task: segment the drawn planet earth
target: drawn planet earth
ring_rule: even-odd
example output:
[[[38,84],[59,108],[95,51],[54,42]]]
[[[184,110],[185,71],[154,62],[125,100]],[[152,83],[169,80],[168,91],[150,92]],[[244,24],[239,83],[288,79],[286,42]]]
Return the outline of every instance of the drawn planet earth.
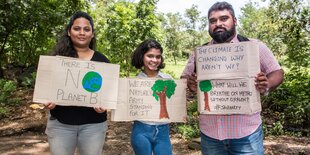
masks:
[[[102,85],[102,79],[101,75],[96,72],[91,71],[87,73],[86,73],[82,81],[83,88],[87,91],[90,92],[95,92],[99,91]]]

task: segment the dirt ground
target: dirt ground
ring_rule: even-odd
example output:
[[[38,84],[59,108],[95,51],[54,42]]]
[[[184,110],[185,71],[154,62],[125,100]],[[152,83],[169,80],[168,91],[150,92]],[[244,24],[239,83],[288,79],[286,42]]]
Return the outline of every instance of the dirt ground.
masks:
[[[44,133],[47,117],[46,119],[47,110],[43,109],[34,109],[30,108],[31,102],[31,92],[26,96],[24,92],[23,105],[11,110],[12,112],[8,118],[0,119],[0,155],[48,155],[50,154],[46,136]],[[108,155],[132,155],[133,151],[130,144],[131,122],[113,122],[109,121],[109,127],[105,144],[103,150],[103,154]],[[306,137],[300,138],[283,136],[281,137],[268,137],[264,140],[265,154],[271,155],[286,154],[290,154],[303,155],[310,154],[310,137]],[[190,149],[189,146],[195,146],[199,148],[199,144],[184,140],[175,132],[171,131],[171,139],[173,147],[173,155],[201,155],[200,150]]]

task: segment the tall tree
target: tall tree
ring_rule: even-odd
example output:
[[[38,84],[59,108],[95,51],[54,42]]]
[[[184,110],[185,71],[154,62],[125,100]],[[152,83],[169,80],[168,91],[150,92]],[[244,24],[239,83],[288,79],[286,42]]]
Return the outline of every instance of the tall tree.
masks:
[[[186,37],[187,36],[186,40],[187,40],[186,44],[186,48],[189,52],[193,48],[201,44],[206,41],[208,34],[205,30],[207,26],[207,17],[199,15],[202,13],[198,10],[198,6],[196,5],[192,5],[192,7],[188,9],[187,8],[185,12],[185,16],[187,23],[186,22],[187,27],[186,31],[187,33]]]
[[[107,54],[111,58],[112,62],[117,63],[121,65],[121,70],[126,72],[121,76],[128,76],[132,68],[130,64],[131,55],[137,44],[148,38],[153,38],[161,41],[161,34],[159,25],[159,21],[155,14],[155,12],[157,0],[141,0],[136,4],[131,2],[123,1],[118,1],[113,4],[109,9],[107,16],[107,25],[105,28],[104,38],[100,39],[106,39],[108,44],[104,48]]]
[[[162,24],[165,34],[165,44],[170,57],[171,56],[172,56],[174,60],[175,64],[177,64],[177,56],[178,58],[181,54],[181,49],[183,48],[184,42],[184,36],[182,32],[184,30],[185,26],[185,22],[182,18],[181,14],[177,13],[173,14],[174,13],[169,13],[164,17],[168,17],[163,21],[163,26]]]
[[[61,27],[72,13],[76,10],[83,9],[84,3],[77,0],[53,1],[42,1],[36,0],[32,1],[26,0],[12,1],[6,0],[0,3],[0,35],[3,37],[0,37],[0,68],[7,64],[11,64],[24,66],[35,65],[37,62],[39,55],[48,52],[55,41],[55,37],[60,31]]]

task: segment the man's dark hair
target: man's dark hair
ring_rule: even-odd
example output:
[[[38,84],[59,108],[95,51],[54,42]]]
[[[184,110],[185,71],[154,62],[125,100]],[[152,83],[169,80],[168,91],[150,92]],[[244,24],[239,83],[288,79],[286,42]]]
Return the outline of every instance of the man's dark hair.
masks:
[[[219,11],[225,10],[225,9],[229,11],[233,18],[235,18],[235,15],[234,10],[231,4],[230,4],[226,2],[216,2],[216,3],[212,5],[208,12],[208,18],[209,18],[212,11],[216,11],[221,10]]]
[[[163,53],[163,49],[161,45],[156,40],[152,39],[147,39],[138,45],[138,46],[135,50],[132,56],[132,60],[131,62],[132,66],[133,66],[138,69],[141,69],[144,65],[143,61],[144,55],[146,52],[153,48],[160,50],[161,54]],[[159,70],[165,67],[164,62],[163,64],[164,60],[162,56],[161,57],[161,62],[159,66],[158,65],[158,70]]]

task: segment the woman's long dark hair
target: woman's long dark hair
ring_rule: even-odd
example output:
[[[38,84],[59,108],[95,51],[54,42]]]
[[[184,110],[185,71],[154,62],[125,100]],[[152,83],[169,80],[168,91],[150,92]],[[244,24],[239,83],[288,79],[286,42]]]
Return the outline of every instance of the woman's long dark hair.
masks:
[[[92,28],[92,33],[93,31],[94,36],[91,40],[89,47],[90,49],[95,50],[96,45],[96,41],[94,25],[92,17],[85,12],[79,11],[77,12],[71,16],[70,20],[65,29],[62,35],[57,42],[51,54],[52,55],[58,55],[72,57],[78,57],[78,55],[72,44],[72,42],[70,36],[68,36],[68,32],[69,32],[75,20],[79,18],[84,18],[88,20]]]

